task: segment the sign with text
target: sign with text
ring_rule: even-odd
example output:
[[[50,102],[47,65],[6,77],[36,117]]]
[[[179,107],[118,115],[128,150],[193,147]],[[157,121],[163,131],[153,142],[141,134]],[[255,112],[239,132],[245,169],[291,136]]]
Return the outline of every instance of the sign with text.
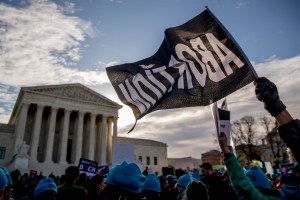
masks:
[[[88,177],[89,176],[94,176],[97,172],[98,166],[98,162],[82,158],[81,157],[78,165],[78,166],[80,173],[86,173]]]

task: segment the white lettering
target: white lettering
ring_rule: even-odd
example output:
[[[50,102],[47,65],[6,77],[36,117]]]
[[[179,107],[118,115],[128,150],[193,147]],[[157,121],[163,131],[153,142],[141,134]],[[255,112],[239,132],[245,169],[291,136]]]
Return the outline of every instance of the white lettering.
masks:
[[[230,62],[234,62],[238,68],[244,66],[244,63],[232,52],[223,44],[216,38],[214,36],[212,33],[207,33],[206,36],[211,45],[216,53],[220,59],[224,67],[227,74],[228,75],[229,75],[233,72],[229,64]],[[220,51],[221,49],[224,53],[224,54]]]
[[[187,46],[183,44],[178,44],[175,46],[175,50],[177,55],[180,60],[185,61],[188,63],[194,76],[200,85],[203,87],[205,86],[206,79],[207,73],[204,65],[199,59],[195,53]],[[187,53],[195,59],[202,69],[202,73],[199,72],[195,65],[194,61],[192,61],[186,58],[183,54],[183,52],[185,52]],[[190,78],[191,85],[192,83]],[[194,86],[192,85],[191,89]],[[184,70],[187,71],[187,69]]]
[[[94,167],[90,166],[88,168],[88,172],[95,173],[96,173],[96,171]]]
[[[200,37],[198,37],[194,39],[189,40],[192,46],[193,49],[199,52],[202,56],[202,62],[206,64],[206,69],[208,73],[209,78],[213,81],[215,82],[219,82],[221,80],[225,78],[225,75],[218,64],[213,55],[211,52],[212,51],[207,50],[207,49]],[[212,71],[212,67],[213,68],[215,72]]]
[[[128,102],[134,105],[138,108],[141,113],[144,113],[149,106],[150,108],[150,104],[142,99],[138,94],[136,90],[132,87],[127,78],[125,81],[125,83],[130,93],[130,95],[128,94],[126,89],[124,85],[122,83],[118,85],[124,96]]]

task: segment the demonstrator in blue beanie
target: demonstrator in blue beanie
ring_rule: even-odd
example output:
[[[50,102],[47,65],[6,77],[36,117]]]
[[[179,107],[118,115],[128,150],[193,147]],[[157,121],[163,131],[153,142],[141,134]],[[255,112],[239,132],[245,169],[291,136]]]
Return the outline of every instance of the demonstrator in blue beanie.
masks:
[[[140,197],[145,180],[145,176],[142,174],[140,168],[134,163],[129,163],[125,161],[122,161],[124,162],[120,164],[115,166],[110,170],[108,175],[105,181],[105,183],[107,186],[104,192],[106,193],[104,197],[108,200],[124,200],[122,199],[131,200],[140,200]]]

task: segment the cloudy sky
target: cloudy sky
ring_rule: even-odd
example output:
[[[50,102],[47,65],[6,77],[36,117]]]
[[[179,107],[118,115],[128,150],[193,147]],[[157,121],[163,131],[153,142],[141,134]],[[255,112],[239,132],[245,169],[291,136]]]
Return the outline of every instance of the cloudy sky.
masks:
[[[296,0],[248,0],[150,0],[38,0],[0,0],[0,123],[7,123],[18,94],[20,87],[42,85],[72,83],[80,83],[122,105],[108,79],[104,68],[113,65],[137,61],[149,57],[156,52],[164,38],[163,32],[167,28],[180,25],[202,12],[207,5],[234,37],[250,60],[259,76],[266,76],[278,86],[281,96],[294,118],[300,118],[300,88],[300,2]],[[196,107],[154,112],[139,120],[133,132],[126,134],[133,125],[135,120],[130,108],[124,105],[119,112],[118,131],[120,136],[132,137],[157,140],[168,144],[168,157],[185,157],[189,156],[200,158],[201,154],[217,147],[214,134],[214,127],[210,107]],[[252,83],[227,97],[228,106],[231,111],[232,121],[247,115],[251,115],[258,118],[268,115],[261,103],[256,100],[254,93],[254,87]]]

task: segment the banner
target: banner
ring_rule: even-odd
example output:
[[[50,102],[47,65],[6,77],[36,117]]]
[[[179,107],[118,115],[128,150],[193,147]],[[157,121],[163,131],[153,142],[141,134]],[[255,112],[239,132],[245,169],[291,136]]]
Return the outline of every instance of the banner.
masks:
[[[78,165],[78,166],[80,173],[86,173],[87,176],[94,176],[97,172],[98,166],[98,162],[82,158],[81,157]]]
[[[165,30],[165,37],[158,51],[152,56],[137,62],[118,65],[106,68],[107,74],[121,101],[132,108],[136,121],[147,114],[157,110],[208,105],[224,97],[248,84],[253,81],[256,74],[251,64],[238,45],[229,33],[210,11],[211,10],[207,9],[189,21],[177,27],[169,28]]]

